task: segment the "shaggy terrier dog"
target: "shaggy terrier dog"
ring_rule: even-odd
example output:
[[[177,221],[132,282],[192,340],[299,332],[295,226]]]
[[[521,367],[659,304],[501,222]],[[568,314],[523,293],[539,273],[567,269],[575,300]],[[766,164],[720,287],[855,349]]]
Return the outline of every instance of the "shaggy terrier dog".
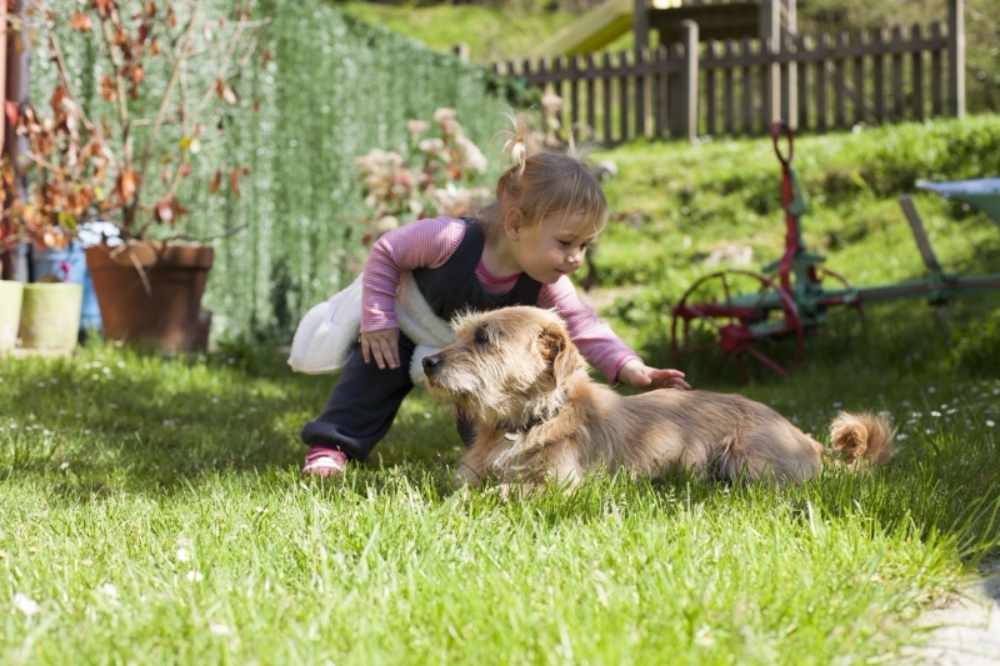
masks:
[[[589,473],[625,471],[655,478],[676,467],[731,482],[741,479],[799,483],[821,472],[824,447],[770,407],[738,395],[666,389],[625,397],[589,378],[583,357],[570,339],[563,321],[553,312],[532,307],[510,307],[490,312],[466,314],[455,321],[456,342],[423,359],[426,384],[432,394],[449,402],[476,422],[476,439],[461,461],[458,478],[476,486],[489,479],[499,482],[553,480],[573,484]],[[894,431],[885,416],[841,413],[829,427],[832,446],[851,467],[874,465],[888,459]]]

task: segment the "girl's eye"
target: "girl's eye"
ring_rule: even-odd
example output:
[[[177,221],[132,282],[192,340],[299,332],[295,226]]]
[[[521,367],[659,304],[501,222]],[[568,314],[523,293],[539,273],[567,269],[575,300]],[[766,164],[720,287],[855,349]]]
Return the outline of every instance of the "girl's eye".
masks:
[[[559,240],[560,245],[564,246],[565,247],[570,247],[572,243],[569,241]]]
[[[581,244],[581,250],[583,250],[587,248],[589,244],[590,243],[585,242]]]

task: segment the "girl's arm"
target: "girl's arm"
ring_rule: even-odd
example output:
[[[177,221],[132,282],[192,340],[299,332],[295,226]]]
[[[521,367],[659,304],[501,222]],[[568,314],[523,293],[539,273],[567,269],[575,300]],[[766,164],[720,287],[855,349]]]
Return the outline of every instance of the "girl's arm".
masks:
[[[597,314],[591,307],[580,300],[575,287],[565,275],[553,284],[543,285],[538,297],[538,306],[544,308],[553,308],[566,321],[570,337],[588,361],[612,382],[618,381],[618,372],[630,359],[641,360],[637,353],[627,346]]]
[[[366,263],[363,278],[361,332],[368,332],[399,327],[394,308],[394,299],[402,272],[420,267],[437,268],[444,264],[453,254],[464,236],[466,225],[460,220],[444,217],[415,221],[384,234],[373,246]]]
[[[647,389],[670,387],[687,389],[691,387],[683,380],[683,373],[676,370],[653,368],[644,364],[641,358],[616,335],[607,323],[602,320],[591,307],[581,301],[574,286],[568,277],[562,277],[554,284],[544,285],[539,295],[538,307],[554,308],[566,322],[570,336],[587,360],[612,382],[620,382]]]

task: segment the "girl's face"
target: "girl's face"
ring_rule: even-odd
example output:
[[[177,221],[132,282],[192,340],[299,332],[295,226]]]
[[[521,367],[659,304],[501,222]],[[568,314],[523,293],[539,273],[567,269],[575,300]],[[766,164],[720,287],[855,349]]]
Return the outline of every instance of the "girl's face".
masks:
[[[574,272],[582,265],[587,247],[597,236],[592,222],[583,215],[566,217],[560,214],[552,216],[533,226],[520,228],[512,244],[515,256],[523,271],[536,280],[544,284],[553,284],[561,277]]]

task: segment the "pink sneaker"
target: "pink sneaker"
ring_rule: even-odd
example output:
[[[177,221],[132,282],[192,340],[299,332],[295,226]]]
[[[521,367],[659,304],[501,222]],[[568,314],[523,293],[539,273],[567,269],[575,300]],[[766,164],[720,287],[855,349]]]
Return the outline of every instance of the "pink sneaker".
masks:
[[[347,463],[347,456],[342,451],[324,446],[312,446],[307,454],[305,464],[301,471],[302,476],[329,477],[342,477]]]

